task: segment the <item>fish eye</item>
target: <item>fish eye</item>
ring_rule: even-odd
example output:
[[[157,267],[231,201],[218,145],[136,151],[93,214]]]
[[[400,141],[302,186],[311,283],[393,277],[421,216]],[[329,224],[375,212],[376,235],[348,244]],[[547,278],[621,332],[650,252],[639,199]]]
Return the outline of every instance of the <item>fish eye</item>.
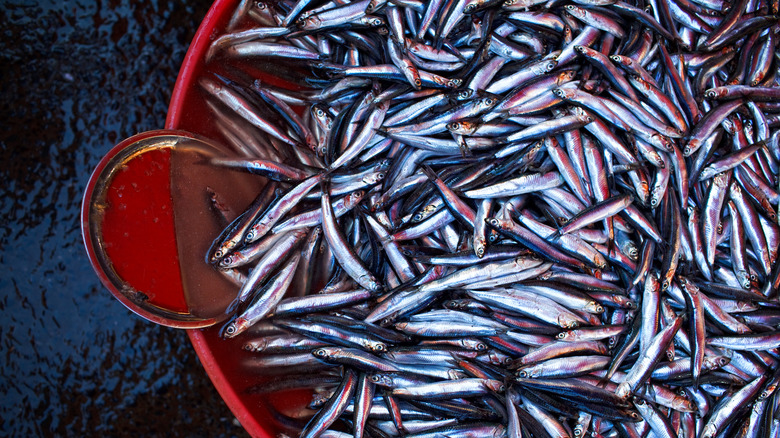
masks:
[[[518,373],[519,377],[523,378],[527,378],[528,376],[528,372],[524,370]]]
[[[318,357],[324,357],[326,354],[325,350],[321,349],[318,349],[313,351],[313,354]]]
[[[372,349],[376,352],[386,352],[387,350],[386,346],[383,344],[379,343],[379,344],[374,345]]]
[[[566,333],[564,332],[560,332],[562,333],[558,333],[556,336],[557,339],[564,339],[566,337]]]

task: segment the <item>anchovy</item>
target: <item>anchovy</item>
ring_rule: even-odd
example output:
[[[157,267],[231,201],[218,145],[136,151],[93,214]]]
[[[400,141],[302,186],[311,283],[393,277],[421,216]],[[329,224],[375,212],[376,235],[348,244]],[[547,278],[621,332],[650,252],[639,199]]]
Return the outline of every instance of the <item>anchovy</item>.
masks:
[[[393,389],[392,394],[398,397],[405,398],[413,398],[423,400],[437,400],[464,397],[470,397],[479,396],[487,394],[491,391],[498,392],[503,391],[503,382],[495,380],[473,378],[433,383],[425,385],[397,388]]]
[[[244,238],[246,243],[251,243],[266,235],[279,220],[296,206],[296,203],[318,184],[323,177],[323,173],[309,177],[293,188],[267,208],[259,218],[253,222],[251,226],[247,231]]]
[[[225,338],[232,338],[247,330],[251,325],[260,320],[270,313],[280,301],[292,282],[292,279],[301,256],[297,254],[292,256],[282,269],[278,272],[262,290],[258,292],[257,296],[244,312],[241,313],[236,319],[225,326],[222,333]]]

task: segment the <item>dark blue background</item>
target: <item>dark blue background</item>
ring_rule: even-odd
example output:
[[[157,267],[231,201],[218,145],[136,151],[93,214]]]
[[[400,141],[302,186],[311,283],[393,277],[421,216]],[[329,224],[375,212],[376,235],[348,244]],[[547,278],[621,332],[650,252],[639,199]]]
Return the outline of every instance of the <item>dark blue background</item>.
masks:
[[[232,436],[245,434],[210,383],[184,332],[152,325],[131,314],[103,288],[90,267],[80,238],[79,215],[82,194],[92,169],[114,143],[137,132],[163,127],[169,99],[182,59],[199,24],[211,4],[208,0],[138,1],[0,1],[0,231],[0,436]]]

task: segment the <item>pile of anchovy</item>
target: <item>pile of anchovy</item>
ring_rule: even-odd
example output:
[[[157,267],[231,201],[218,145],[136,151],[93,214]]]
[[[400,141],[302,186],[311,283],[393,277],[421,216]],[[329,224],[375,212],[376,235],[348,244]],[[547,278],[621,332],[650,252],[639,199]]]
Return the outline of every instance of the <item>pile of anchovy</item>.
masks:
[[[780,321],[778,243],[780,137],[780,29],[777,0],[288,0],[275,3],[241,2],[225,33],[209,47],[207,71],[198,82],[224,142],[236,150],[235,157],[210,159],[213,165],[258,175],[268,181],[256,200],[214,240],[207,262],[242,285],[222,333],[253,353],[241,366],[259,378],[245,390],[259,394],[310,388],[311,404],[298,410],[272,409],[285,433],[328,437],[764,437],[780,435]]]

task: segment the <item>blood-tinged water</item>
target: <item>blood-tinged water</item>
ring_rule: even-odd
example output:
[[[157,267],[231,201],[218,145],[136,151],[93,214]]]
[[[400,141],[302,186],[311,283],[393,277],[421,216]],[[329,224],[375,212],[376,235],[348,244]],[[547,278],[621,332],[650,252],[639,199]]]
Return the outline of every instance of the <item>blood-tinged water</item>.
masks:
[[[118,303],[101,285],[88,263],[81,239],[79,221],[81,197],[92,169],[113,144],[140,131],[162,128],[175,78],[189,43],[210,4],[208,0],[182,1],[4,1],[0,7],[0,154],[0,412],[0,436],[245,436],[205,375],[185,333],[145,322]]]

